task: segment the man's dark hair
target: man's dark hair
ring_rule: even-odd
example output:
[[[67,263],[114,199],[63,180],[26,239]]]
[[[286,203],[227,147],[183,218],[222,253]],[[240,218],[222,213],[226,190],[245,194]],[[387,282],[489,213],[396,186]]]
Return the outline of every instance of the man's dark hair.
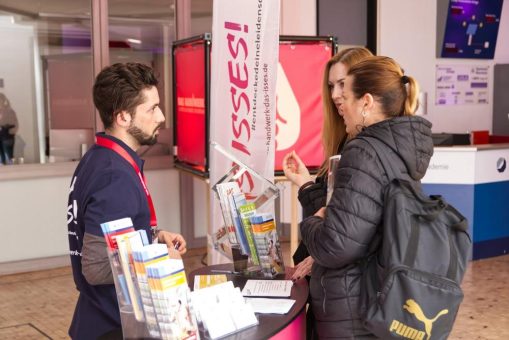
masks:
[[[125,111],[131,114],[135,114],[135,108],[139,105],[143,103],[144,98],[141,91],[156,85],[157,87],[158,81],[154,74],[152,68],[140,63],[117,63],[103,69],[97,76],[93,88],[93,96],[94,104],[99,112],[105,129],[110,128],[113,124],[114,119],[119,112]]]

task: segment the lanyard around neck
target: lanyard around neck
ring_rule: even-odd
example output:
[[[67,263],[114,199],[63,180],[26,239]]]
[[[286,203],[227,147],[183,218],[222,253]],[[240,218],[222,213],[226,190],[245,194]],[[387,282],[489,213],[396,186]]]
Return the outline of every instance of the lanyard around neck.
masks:
[[[128,152],[122,147],[115,142],[109,139],[99,136],[96,137],[97,141],[96,144],[103,147],[108,148],[112,150],[118,154],[128,162],[133,168],[136,172],[139,178],[145,192],[147,199],[150,211],[150,224],[154,229],[157,225],[157,221],[154,207],[153,202],[147,187],[144,175],[141,172],[137,164]]]

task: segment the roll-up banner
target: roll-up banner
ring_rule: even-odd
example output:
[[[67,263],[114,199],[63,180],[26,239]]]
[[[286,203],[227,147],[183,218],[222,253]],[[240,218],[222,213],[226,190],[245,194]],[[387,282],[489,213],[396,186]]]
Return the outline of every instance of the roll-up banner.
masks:
[[[276,98],[276,82],[279,46],[279,30],[280,0],[267,1],[257,0],[214,0],[213,5],[212,50],[211,67],[211,96],[210,141],[216,142],[227,151],[266,178],[273,181],[274,173]],[[213,235],[224,225],[219,204],[211,191],[211,212],[208,234],[208,264],[214,264],[231,261],[213,248]],[[234,165],[225,156],[210,148],[210,184],[214,185]],[[246,172],[237,180],[241,190],[248,195],[257,196],[265,189],[262,183]]]

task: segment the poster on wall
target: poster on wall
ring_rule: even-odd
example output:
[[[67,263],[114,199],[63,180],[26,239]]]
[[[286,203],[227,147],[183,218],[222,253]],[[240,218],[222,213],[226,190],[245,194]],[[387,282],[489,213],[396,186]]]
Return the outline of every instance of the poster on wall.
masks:
[[[485,65],[436,65],[436,105],[458,105],[481,104],[489,104],[489,93],[488,89],[489,79],[489,66]]]
[[[333,54],[333,42],[322,40],[299,42],[297,37],[294,41],[280,42],[277,84],[276,148],[275,161],[275,170],[282,173],[282,160],[287,153],[295,150],[309,169],[318,169],[323,161],[323,150],[321,138],[321,133],[323,122],[323,107],[321,92],[324,67]]]
[[[443,58],[470,58],[493,59],[495,51],[503,0],[491,0],[487,1],[477,0],[450,0],[448,9],[443,42],[440,56]]]

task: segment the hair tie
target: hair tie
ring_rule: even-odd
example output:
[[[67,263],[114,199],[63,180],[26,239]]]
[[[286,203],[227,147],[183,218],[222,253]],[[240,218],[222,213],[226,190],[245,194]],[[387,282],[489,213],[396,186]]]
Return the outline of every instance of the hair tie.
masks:
[[[405,75],[404,74],[401,78],[401,81],[403,85],[405,85],[409,83],[409,78]]]

